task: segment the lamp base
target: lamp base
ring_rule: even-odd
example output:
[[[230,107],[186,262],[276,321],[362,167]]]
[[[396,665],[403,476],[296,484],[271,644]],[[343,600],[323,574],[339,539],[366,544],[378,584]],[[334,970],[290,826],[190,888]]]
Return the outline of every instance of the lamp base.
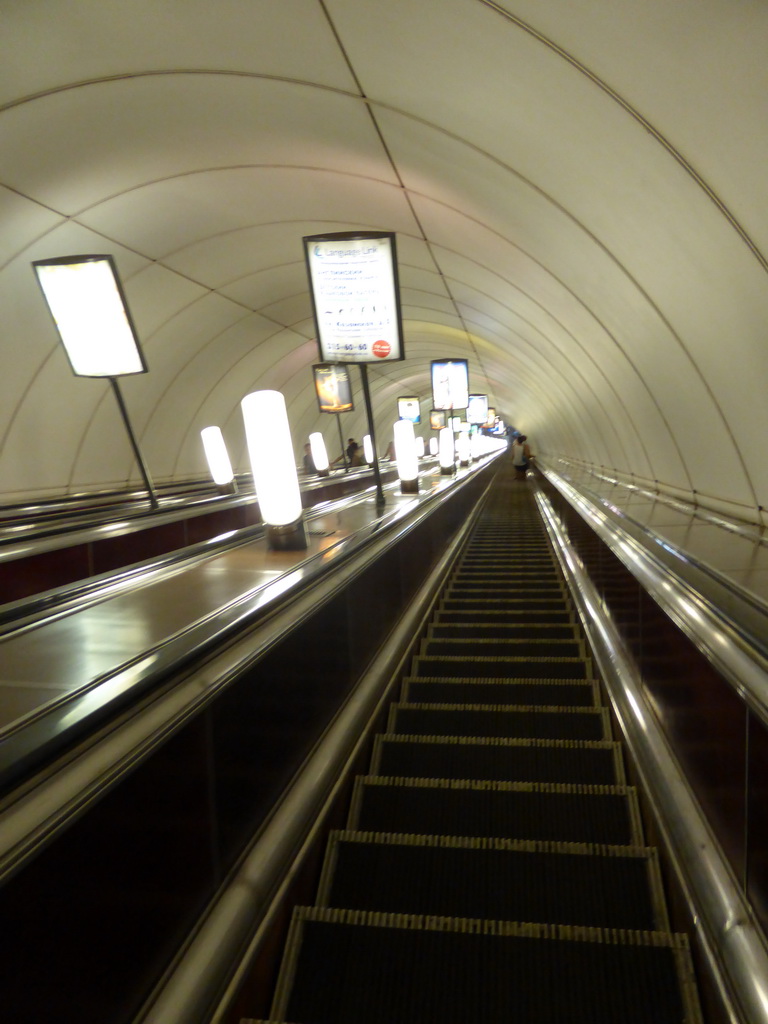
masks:
[[[268,549],[274,551],[284,551],[305,550],[308,546],[308,539],[305,524],[302,518],[293,523],[282,525],[266,525],[266,536]]]
[[[230,496],[238,494],[238,487],[236,482],[234,479],[226,484],[222,484],[216,485],[216,491],[221,496]]]
[[[329,477],[331,472],[327,468],[323,470],[316,470],[316,475],[319,477]]]
[[[454,475],[456,471],[455,464],[449,467],[441,466],[441,475],[450,475],[450,476]]]
[[[400,480],[400,489],[402,494],[419,494],[419,485],[418,478],[411,480]]]

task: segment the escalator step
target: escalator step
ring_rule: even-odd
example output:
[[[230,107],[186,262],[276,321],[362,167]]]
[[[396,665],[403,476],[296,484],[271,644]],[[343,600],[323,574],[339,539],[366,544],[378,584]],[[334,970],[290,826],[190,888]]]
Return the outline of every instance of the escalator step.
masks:
[[[530,624],[552,625],[557,624],[575,624],[575,618],[572,612],[566,609],[560,610],[536,610],[528,607],[517,609],[508,607],[506,602],[488,602],[488,609],[477,608],[478,602],[458,602],[459,607],[443,603],[436,611],[433,621],[437,623],[452,625],[456,623],[490,625],[496,623],[516,626]],[[461,608],[466,604],[468,608]]]
[[[427,639],[450,639],[456,637],[466,640],[475,639],[513,639],[519,637],[529,640],[549,639],[554,640],[571,640],[579,638],[575,624],[485,621],[473,622],[458,620],[454,622],[445,622],[441,621],[429,623],[427,635]]]
[[[478,656],[468,657],[446,655],[432,656],[415,655],[413,659],[413,676],[425,677],[500,678],[545,678],[592,679],[592,674],[588,659],[574,658]]]
[[[574,639],[506,638],[459,638],[428,638],[422,639],[419,653],[425,656],[442,655],[467,656],[528,657],[526,656],[585,658],[585,650],[583,642]]]
[[[455,584],[466,583],[491,583],[542,582],[562,584],[562,578],[556,569],[554,565],[533,567],[528,567],[517,564],[505,567],[497,563],[496,569],[485,568],[475,569],[471,567],[463,566],[459,568],[452,574],[450,581]]]
[[[570,601],[566,597],[528,598],[492,597],[482,594],[475,597],[442,597],[439,610],[471,611],[530,612],[551,612],[558,615],[571,611]],[[548,617],[543,621],[550,621]]]
[[[567,1021],[571,1024],[693,1024],[701,1020],[695,1008],[690,957],[685,937],[657,932],[638,932],[423,917],[416,915],[379,915],[358,911],[297,908],[271,1017],[314,1024],[389,1024],[406,1021],[415,1024],[444,1021],[480,1024],[490,1021],[517,1020],[535,1024]]]
[[[475,838],[394,835],[363,832],[336,832],[331,835],[316,906],[402,913],[663,931],[668,929],[656,852],[650,848],[614,847],[585,844],[562,844]]]
[[[420,778],[467,779],[556,783],[567,782],[590,785],[624,785],[625,777],[620,744],[608,741],[578,741],[430,736],[386,733],[376,737],[371,764],[371,774]]]
[[[533,557],[505,556],[500,553],[494,557],[490,555],[482,556],[468,556],[456,564],[454,571],[458,574],[469,573],[474,574],[489,573],[493,574],[509,572],[515,574],[521,573],[528,574],[544,573],[548,574],[559,573],[557,564],[550,550],[542,549],[542,553]]]
[[[559,578],[547,579],[532,579],[520,581],[511,580],[507,582],[498,580],[460,578],[449,583],[446,592],[446,596],[470,596],[474,593],[478,593],[482,596],[513,596],[518,598],[533,597],[539,596],[544,597],[561,594],[565,597],[566,591]]]
[[[410,704],[394,703],[390,706],[388,731],[419,735],[460,736],[584,740],[604,740],[610,738],[608,712],[604,708],[581,707],[448,704]]]
[[[418,678],[407,677],[403,680],[400,703],[429,704],[443,703],[456,704],[463,702],[478,705],[509,705],[532,706],[538,705],[595,707],[599,705],[599,689],[596,681],[546,680],[501,680]]]
[[[630,787],[600,787],[559,784],[492,782],[468,780],[412,779],[378,776],[362,776],[357,778],[347,827],[351,830],[535,840],[557,842],[601,843],[609,845],[643,845],[635,791]]]

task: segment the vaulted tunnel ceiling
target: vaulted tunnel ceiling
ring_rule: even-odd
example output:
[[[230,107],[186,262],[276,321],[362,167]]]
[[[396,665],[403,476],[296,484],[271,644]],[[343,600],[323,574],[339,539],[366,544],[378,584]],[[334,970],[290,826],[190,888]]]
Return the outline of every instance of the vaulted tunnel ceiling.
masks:
[[[301,239],[320,232],[371,229],[396,231],[407,359],[370,368],[381,450],[390,434],[397,394],[418,394],[429,408],[429,359],[448,356],[469,358],[471,390],[482,392],[545,454],[614,470],[757,520],[768,503],[768,470],[761,442],[768,432],[768,220],[765,169],[768,165],[768,6],[758,0],[603,1],[487,0],[137,0],[128,5],[111,0],[0,0],[0,311],[0,501],[117,485],[139,479],[107,384],[73,377],[33,277],[31,260],[76,253],[112,252],[116,259],[151,372],[124,382],[126,401],[153,477],[167,481],[205,474],[199,428],[221,424],[238,470],[247,468],[239,401],[250,389],[276,388],[286,395],[297,454],[310,430],[322,429],[329,444],[337,444],[335,424],[318,414],[309,369],[317,356]],[[364,433],[361,411],[343,417],[344,435]]]

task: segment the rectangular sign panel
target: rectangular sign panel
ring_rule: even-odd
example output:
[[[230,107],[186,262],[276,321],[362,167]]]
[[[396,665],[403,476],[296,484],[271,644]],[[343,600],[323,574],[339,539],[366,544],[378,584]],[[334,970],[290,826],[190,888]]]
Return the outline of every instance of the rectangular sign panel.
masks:
[[[404,359],[395,239],[392,232],[345,233],[308,237],[303,238],[321,360],[338,362],[378,363]]]
[[[470,394],[468,397],[467,416],[467,420],[469,424],[483,425],[488,421],[488,395]]]
[[[339,413],[351,411],[354,407],[348,368],[332,364],[317,364],[313,366],[314,382],[320,412],[327,413]]]
[[[430,413],[430,429],[437,430],[444,428],[446,425],[446,415],[444,411],[440,410],[432,409]]]
[[[408,420],[415,424],[420,423],[420,401],[418,397],[413,396],[402,396],[397,398],[398,414],[399,418]]]
[[[433,397],[433,408],[445,410],[464,409],[468,406],[468,361],[464,359],[444,360],[431,361],[431,373]]]

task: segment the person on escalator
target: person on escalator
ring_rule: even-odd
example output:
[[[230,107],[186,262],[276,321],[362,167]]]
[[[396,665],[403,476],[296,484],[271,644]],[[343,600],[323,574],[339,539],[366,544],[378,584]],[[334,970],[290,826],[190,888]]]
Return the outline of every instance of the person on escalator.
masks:
[[[512,452],[513,464],[515,468],[515,479],[524,480],[532,457],[526,435],[519,435],[514,441],[512,445]]]
[[[364,465],[363,454],[361,447],[353,438],[349,438],[346,450],[346,454],[350,467],[358,467]]]

